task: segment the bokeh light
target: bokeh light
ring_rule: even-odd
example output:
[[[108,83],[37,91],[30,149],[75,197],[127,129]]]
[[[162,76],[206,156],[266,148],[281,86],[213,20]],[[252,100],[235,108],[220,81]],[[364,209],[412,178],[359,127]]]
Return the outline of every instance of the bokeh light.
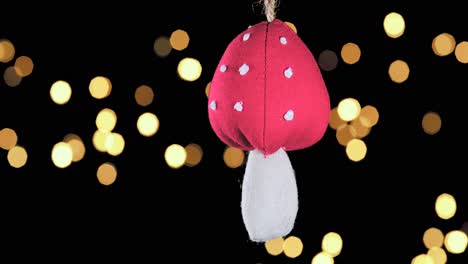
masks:
[[[185,148],[177,144],[171,144],[166,150],[164,155],[167,165],[172,168],[177,169],[183,166],[186,160],[187,156],[187,154]]]
[[[112,184],[115,182],[117,175],[117,171],[114,165],[115,164],[113,164],[109,162],[105,162],[98,167],[97,172],[97,177],[99,182],[103,185],[107,186]]]
[[[18,86],[21,82],[22,81],[22,77],[18,75],[16,71],[14,66],[10,66],[6,68],[4,74],[4,80],[6,84],[10,87],[14,87]]]
[[[394,12],[391,12],[385,16],[383,23],[384,29],[387,35],[388,36],[392,38],[397,38],[404,34],[405,28],[405,21],[403,17],[398,13]]]
[[[105,132],[110,132],[115,128],[117,121],[117,116],[113,110],[108,108],[104,108],[97,114],[95,122],[96,126],[100,131]]]
[[[107,150],[105,144],[107,137],[110,133],[109,132],[105,132],[98,130],[97,129],[93,135],[92,140],[94,146],[97,151],[102,152],[106,152]]]
[[[452,53],[455,49],[456,43],[455,39],[451,34],[447,33],[441,33],[434,38],[432,44],[432,48],[434,53],[439,56],[446,56]]]
[[[34,67],[34,63],[33,63],[32,59],[27,56],[21,56],[16,59],[14,68],[19,77],[24,77],[29,76],[32,72]]]
[[[265,246],[266,250],[269,254],[273,256],[277,256],[281,254],[283,252],[283,248],[284,240],[282,237],[277,237],[279,238],[272,239],[265,242]]]
[[[291,22],[287,21],[285,21],[285,24],[288,26],[297,34],[297,29],[295,25]]]
[[[422,125],[424,132],[430,135],[432,135],[436,134],[440,131],[442,123],[441,119],[438,113],[432,112],[427,112],[423,117],[422,121]]]
[[[112,85],[109,79],[105,77],[101,76],[97,76],[90,81],[89,87],[89,91],[92,97],[96,98],[97,99],[101,99],[105,98],[109,96],[112,90]]]
[[[423,242],[426,248],[429,249],[433,247],[442,247],[444,239],[444,235],[440,229],[433,227],[431,227],[424,232],[423,237]]]
[[[330,50],[323,50],[319,55],[318,59],[318,63],[321,69],[325,71],[331,71],[335,69],[336,69],[338,62],[338,58],[335,52],[334,52]]]
[[[406,81],[408,79],[410,71],[408,64],[405,61],[401,60],[396,60],[390,64],[388,72],[389,75],[391,80],[396,83],[402,83]]]
[[[52,100],[57,104],[62,105],[67,103],[70,99],[72,94],[72,90],[68,82],[60,80],[52,84],[50,91],[50,95]]]
[[[0,130],[0,148],[4,149],[5,150],[9,150],[15,146],[16,146],[18,139],[16,132],[13,129],[9,128],[2,128],[4,129]]]
[[[412,259],[411,264],[435,264],[434,261],[431,256],[430,256],[426,254],[421,254],[419,255],[418,255]]]
[[[451,218],[455,215],[457,208],[457,206],[455,198],[451,195],[447,193],[443,193],[437,197],[435,204],[435,210],[438,216],[442,219],[447,220]]]
[[[186,31],[179,29],[177,30],[175,30],[171,35],[169,41],[173,49],[180,51],[186,49],[189,44],[190,39],[188,34]]]
[[[147,137],[153,136],[158,130],[160,125],[159,120],[156,115],[152,113],[146,112],[139,116],[138,120],[137,121],[137,128],[140,134]]]
[[[329,254],[330,256],[335,257],[339,255],[341,251],[343,246],[343,242],[341,236],[337,233],[333,232],[329,232],[323,237],[321,246],[323,251]]]
[[[180,78],[186,81],[193,81],[197,80],[200,76],[202,71],[202,67],[200,63],[197,59],[191,58],[183,58],[179,63],[177,67],[177,72]]]
[[[28,157],[27,151],[22,147],[17,145],[10,149],[9,150],[7,155],[7,159],[10,165],[11,166],[15,168],[20,168],[24,166],[26,164]]]
[[[202,148],[197,144],[193,143],[189,144],[184,148],[187,154],[186,160],[184,164],[190,167],[193,167],[197,165],[201,162],[203,154]]]
[[[358,62],[360,58],[361,54],[361,51],[358,45],[354,43],[349,42],[349,43],[344,44],[341,50],[341,56],[344,62],[348,64],[354,64]]]
[[[360,116],[359,117],[353,120],[352,120],[350,125],[354,128],[354,130],[356,133],[355,138],[363,138],[367,136],[370,132],[371,128],[365,125],[364,124],[363,118]]]
[[[299,256],[302,252],[303,248],[303,244],[300,238],[299,238],[295,236],[288,236],[284,241],[283,246],[283,250],[285,255],[290,258],[295,258]]]
[[[440,247],[433,247],[429,249],[427,255],[431,256],[434,262],[434,264],[445,264],[447,261],[447,255],[445,251],[445,250]]]
[[[377,110],[374,106],[368,105],[367,105],[361,109],[359,118],[360,117],[362,124],[363,125],[370,128],[376,125],[379,119],[379,114]]]
[[[460,230],[454,230],[449,232],[448,232],[445,237],[444,244],[447,251],[453,254],[460,254],[464,252],[465,252],[468,242],[468,238],[466,233]]]
[[[167,57],[170,53],[172,49],[171,43],[170,43],[169,39],[165,36],[161,36],[156,39],[153,46],[154,51],[157,56],[162,58]]]
[[[329,125],[332,129],[336,130],[340,127],[347,124],[347,122],[341,119],[339,116],[337,109],[337,107],[336,107],[332,109],[330,113],[329,124]]]
[[[153,89],[150,87],[146,85],[141,85],[135,90],[135,94],[134,96],[136,101],[138,105],[142,106],[146,106],[150,105],[153,101],[154,95]]]
[[[468,63],[468,43],[467,41],[463,41],[463,42],[458,43],[455,49],[455,53],[456,59],[460,62],[465,64]]]
[[[340,101],[337,108],[338,114],[341,119],[345,121],[349,121],[353,120],[359,116],[361,109],[360,103],[356,99],[352,98],[347,98]]]
[[[10,41],[6,39],[0,39],[0,62],[7,63],[11,61],[14,58],[15,54],[15,48],[11,41]]]
[[[65,168],[69,166],[72,162],[73,158],[73,152],[71,146],[67,143],[63,142],[59,142],[53,146],[52,151],[51,157],[53,162],[56,167],[61,168]]]
[[[354,127],[350,125],[346,124],[344,125],[339,127],[336,131],[336,138],[339,144],[343,146],[347,146],[347,145],[350,141],[356,137],[357,133]]]
[[[86,149],[84,144],[82,140],[78,135],[74,134],[69,134],[65,136],[63,141],[67,143],[68,143],[72,150],[73,156],[72,155],[72,160],[73,162],[77,162],[83,159],[86,152]]]
[[[113,132],[108,135],[107,136],[105,140],[105,148],[108,154],[113,155],[111,156],[116,156],[120,155],[123,151],[125,146],[125,141],[122,135],[118,133]]]
[[[237,168],[244,164],[245,154],[243,150],[233,147],[229,146],[225,148],[223,155],[223,159],[226,165],[230,168]]]
[[[367,151],[367,147],[363,140],[357,139],[351,139],[346,146],[346,153],[349,159],[356,162],[360,161],[365,158]]]
[[[333,257],[328,254],[324,252],[319,252],[319,253],[315,255],[312,259],[311,264],[334,264],[334,260]]]
[[[205,93],[208,98],[210,92],[211,86],[211,82],[208,82],[205,88]]]

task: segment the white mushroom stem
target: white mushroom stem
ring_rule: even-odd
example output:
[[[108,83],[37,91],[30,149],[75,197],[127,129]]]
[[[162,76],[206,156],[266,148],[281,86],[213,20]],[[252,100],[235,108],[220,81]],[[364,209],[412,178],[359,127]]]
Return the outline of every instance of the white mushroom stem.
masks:
[[[298,197],[297,188],[294,171],[287,154],[282,148],[276,152],[266,156],[258,150],[250,151],[248,157],[245,173],[242,186],[242,196],[241,207],[243,220],[251,240],[258,242],[262,242],[279,237],[283,237],[290,233],[293,228],[298,209]]]

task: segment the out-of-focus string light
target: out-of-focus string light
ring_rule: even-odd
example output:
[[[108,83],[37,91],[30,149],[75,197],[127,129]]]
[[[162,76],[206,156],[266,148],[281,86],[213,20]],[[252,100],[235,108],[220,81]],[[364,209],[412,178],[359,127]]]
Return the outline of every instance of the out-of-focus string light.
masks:
[[[343,246],[343,242],[341,237],[338,233],[334,232],[328,232],[323,238],[321,248],[322,246],[322,251],[328,253],[330,256],[335,257],[339,255],[341,251]]]
[[[319,252],[319,253],[315,255],[312,259],[311,264],[334,264],[334,260],[332,256],[331,256],[325,252]]]
[[[168,166],[174,169],[177,169],[183,166],[186,160],[187,156],[187,154],[185,148],[177,144],[173,144],[169,146],[168,146],[165,152],[164,157]]]
[[[170,43],[169,39],[165,36],[159,36],[155,41],[153,47],[153,49],[155,53],[158,57],[163,57],[161,58],[167,57],[170,53],[172,49],[171,43]]]
[[[177,72],[180,78],[186,81],[193,81],[197,80],[200,76],[202,71],[202,67],[200,63],[197,59],[191,58],[183,58],[179,63],[177,68]]]
[[[369,128],[375,126],[377,123],[379,119],[379,114],[376,108],[370,105],[367,105],[361,109],[360,116],[361,121],[363,125],[369,127]]]
[[[337,111],[340,118],[345,121],[351,121],[358,117],[360,113],[361,109],[360,103],[355,99],[353,98],[347,98],[340,101],[337,108]]]
[[[437,197],[435,204],[435,210],[438,216],[442,219],[447,220],[451,218],[455,215],[457,208],[457,206],[455,198],[451,195],[447,193],[443,193]]]
[[[15,48],[12,42],[7,39],[0,39],[0,62],[7,63],[11,61],[14,57],[15,55]]]
[[[356,162],[360,161],[365,158],[367,151],[367,147],[363,140],[357,139],[351,139],[346,146],[346,153],[349,159]]]
[[[205,93],[208,98],[210,92],[211,86],[211,82],[207,83],[207,84],[205,88]]]
[[[468,238],[466,233],[460,230],[455,230],[448,232],[446,236],[445,237],[444,244],[447,251],[453,254],[459,254],[464,253],[467,247],[468,243]]]
[[[424,232],[423,237],[423,242],[426,248],[429,249],[433,247],[442,247],[444,239],[444,235],[440,229],[433,227],[431,227]]]
[[[408,79],[410,71],[408,64],[405,61],[401,60],[395,60],[390,64],[388,72],[389,75],[391,80],[396,83],[402,83],[404,82]]]
[[[28,155],[26,149],[21,146],[17,145],[10,149],[9,150],[7,155],[7,159],[10,165],[11,166],[15,168],[19,168],[23,167],[26,163],[28,158]]]
[[[265,246],[266,250],[269,254],[273,256],[277,256],[283,253],[283,249],[284,239],[281,237],[277,237],[279,238],[272,239],[265,242]]]
[[[159,120],[155,114],[148,112],[146,112],[139,116],[138,120],[137,121],[137,128],[140,134],[146,137],[150,137],[154,135],[158,130],[160,125]]]
[[[297,28],[292,22],[286,21],[285,20],[285,24],[288,26],[297,34]]]
[[[60,143],[55,144],[52,149],[51,158],[53,162],[54,165],[59,168],[65,168],[69,166],[72,162],[73,158],[73,153],[72,149],[68,143],[62,142],[58,142]]]
[[[114,165],[115,164],[113,164],[109,162],[105,162],[98,167],[96,175],[98,179],[99,182],[103,185],[107,186],[112,184],[115,182],[117,175],[117,171]]]
[[[153,89],[150,87],[146,85],[141,85],[135,90],[135,94],[134,96],[136,101],[138,105],[142,106],[146,106],[150,105],[153,101],[154,95]]]
[[[83,159],[84,156],[86,152],[86,149],[84,144],[82,140],[78,135],[74,134],[69,134],[65,136],[63,141],[67,143],[68,143],[72,150],[73,155],[72,160],[73,162],[77,162]]]
[[[330,50],[325,50],[321,52],[318,57],[318,63],[321,69],[325,71],[331,71],[335,69],[336,69],[338,62],[338,58],[335,52],[334,52]]]
[[[329,124],[329,125],[332,129],[336,130],[347,123],[346,121],[342,120],[339,116],[337,109],[337,107],[336,107],[332,109],[330,113]]]
[[[175,30],[171,35],[169,41],[173,49],[180,51],[186,49],[189,44],[190,39],[188,34],[186,31],[179,29],[177,30]]]
[[[102,152],[106,152],[107,150],[105,144],[107,137],[110,133],[108,132],[104,132],[100,130],[96,130],[94,134],[93,133],[92,141],[94,146],[97,151]]]
[[[412,259],[411,264],[435,264],[434,261],[431,256],[430,256],[426,254],[421,254],[419,255],[418,255]]]
[[[455,53],[456,59],[460,62],[465,64],[468,63],[468,41],[464,41],[459,43],[458,43],[455,49]]]
[[[121,154],[123,152],[125,145],[125,141],[122,135],[118,133],[113,132],[106,136],[104,145],[107,152],[109,154],[113,156],[117,156]]]
[[[340,127],[336,130],[336,136],[337,140],[340,145],[345,146],[353,139],[356,137],[357,133],[354,127],[350,125],[347,124]]]
[[[434,135],[438,133],[440,131],[442,123],[441,119],[438,113],[432,112],[427,112],[423,117],[422,121],[422,125],[424,132],[430,135]]]
[[[67,103],[70,99],[72,94],[72,90],[68,82],[61,80],[59,80],[52,84],[50,91],[50,95],[52,100],[57,104],[62,105]]]
[[[117,121],[117,116],[113,110],[108,108],[104,108],[97,114],[95,122],[97,129],[103,132],[110,132],[115,128]]]
[[[5,150],[9,150],[15,146],[16,146],[18,139],[16,132],[13,129],[9,128],[2,128],[4,129],[0,130],[0,148],[4,149]]]
[[[447,255],[445,251],[445,250],[440,247],[433,247],[429,249],[427,255],[431,256],[434,262],[434,264],[445,264],[447,261]]]
[[[299,256],[302,252],[303,248],[303,244],[300,238],[295,236],[288,236],[284,241],[283,246],[283,250],[285,255],[290,258],[295,258]]]
[[[4,76],[3,75],[5,83],[10,87],[14,87],[18,86],[21,82],[22,81],[22,77],[18,75],[16,71],[14,66],[10,66],[5,69]]]
[[[344,44],[341,50],[341,56],[344,62],[348,64],[354,64],[358,62],[361,56],[361,51],[358,45],[354,43],[351,42]]]
[[[112,90],[112,85],[111,81],[107,78],[102,76],[97,76],[90,81],[89,87],[89,91],[92,97],[96,98],[97,99],[103,99],[109,96]]]
[[[33,63],[32,59],[27,56],[19,56],[15,61],[15,65],[14,67],[16,72],[18,76],[23,77],[29,76],[32,72],[34,67],[34,63]]]
[[[229,146],[225,148],[223,155],[223,159],[226,165],[230,168],[237,168],[244,164],[245,154],[243,150],[233,147]]]
[[[383,23],[384,30],[387,35],[388,36],[392,38],[397,38],[404,34],[405,28],[405,21],[401,14],[395,12],[391,12],[385,16]]]
[[[189,144],[184,148],[187,154],[186,160],[184,164],[190,167],[193,167],[197,165],[201,162],[203,156],[203,152],[201,147],[197,144],[193,143]]]
[[[354,128],[354,130],[356,133],[355,138],[361,139],[367,136],[370,132],[371,128],[365,125],[362,116],[358,116],[356,119],[352,120],[350,125]]]
[[[439,56],[446,56],[450,54],[455,50],[456,42],[455,38],[450,34],[448,33],[441,33],[434,38],[432,42],[432,48],[434,53]]]

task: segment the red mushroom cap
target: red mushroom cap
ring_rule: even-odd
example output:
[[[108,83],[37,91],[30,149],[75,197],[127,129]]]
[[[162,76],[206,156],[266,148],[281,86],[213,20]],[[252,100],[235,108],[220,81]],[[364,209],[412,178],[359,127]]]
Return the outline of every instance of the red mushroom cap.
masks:
[[[225,144],[245,150],[257,149],[266,155],[276,152],[280,147],[288,151],[306,148],[318,142],[323,136],[327,128],[330,111],[330,103],[328,93],[319,68],[312,54],[304,43],[290,27],[280,20],[276,19],[270,23],[262,22],[250,27],[235,38],[229,45],[223,55],[216,69],[211,85],[208,103],[208,108],[210,124],[217,135]]]

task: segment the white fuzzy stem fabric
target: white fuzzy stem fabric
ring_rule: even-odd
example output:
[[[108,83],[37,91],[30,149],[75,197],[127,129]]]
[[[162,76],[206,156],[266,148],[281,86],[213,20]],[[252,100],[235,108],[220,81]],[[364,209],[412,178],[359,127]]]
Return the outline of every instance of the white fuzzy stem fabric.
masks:
[[[258,150],[250,151],[248,157],[245,173],[242,186],[242,196],[241,207],[243,220],[251,240],[258,242],[263,242],[274,238],[283,237],[289,234],[293,228],[298,209],[298,194],[294,171],[287,154],[283,149],[280,149],[273,154],[266,156]]]

